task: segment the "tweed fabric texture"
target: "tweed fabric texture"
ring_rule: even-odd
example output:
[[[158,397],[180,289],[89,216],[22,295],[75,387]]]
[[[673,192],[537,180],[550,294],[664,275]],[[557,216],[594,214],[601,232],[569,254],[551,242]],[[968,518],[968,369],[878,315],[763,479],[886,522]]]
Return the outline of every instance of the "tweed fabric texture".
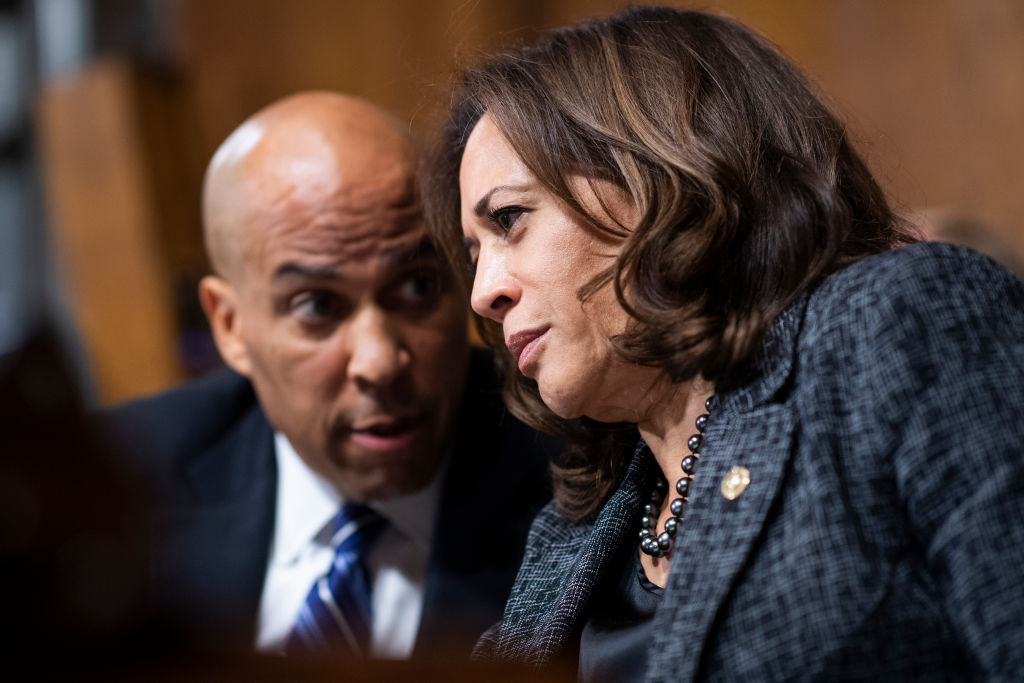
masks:
[[[756,368],[718,382],[719,405],[709,420],[699,469],[656,624],[648,665],[636,678],[650,681],[1018,679],[1024,671],[1024,376],[1024,286],[991,260],[965,248],[922,243],[870,258],[833,275],[787,311],[774,326]],[[654,461],[641,443],[623,483],[592,524],[569,524],[547,506],[536,519],[504,619],[478,645],[477,655],[541,665],[574,653],[591,594],[619,543],[635,543],[640,507]],[[751,471],[751,484],[732,502],[718,492],[724,475],[737,464]]]

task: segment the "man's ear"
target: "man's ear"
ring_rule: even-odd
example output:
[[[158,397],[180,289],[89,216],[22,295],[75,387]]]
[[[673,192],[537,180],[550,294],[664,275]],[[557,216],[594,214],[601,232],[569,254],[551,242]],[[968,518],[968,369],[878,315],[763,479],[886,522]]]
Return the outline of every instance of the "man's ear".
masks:
[[[251,362],[241,335],[241,324],[235,289],[222,278],[214,276],[206,276],[199,283],[199,296],[201,304],[210,324],[218,350],[226,363],[237,372],[248,378],[251,371]]]

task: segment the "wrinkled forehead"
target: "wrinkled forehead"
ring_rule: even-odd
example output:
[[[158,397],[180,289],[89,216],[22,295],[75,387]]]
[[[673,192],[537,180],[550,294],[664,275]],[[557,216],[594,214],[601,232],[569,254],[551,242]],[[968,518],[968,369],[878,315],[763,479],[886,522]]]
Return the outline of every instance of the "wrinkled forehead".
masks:
[[[361,177],[335,178],[319,175],[307,182],[280,182],[268,185],[263,193],[250,196],[251,202],[244,218],[245,243],[244,258],[247,271],[266,275],[275,272],[283,263],[298,262],[327,267],[366,262],[420,244],[424,234],[421,212],[417,199],[411,169],[400,164],[391,168],[382,168]],[[310,165],[299,169],[301,175],[315,168]]]

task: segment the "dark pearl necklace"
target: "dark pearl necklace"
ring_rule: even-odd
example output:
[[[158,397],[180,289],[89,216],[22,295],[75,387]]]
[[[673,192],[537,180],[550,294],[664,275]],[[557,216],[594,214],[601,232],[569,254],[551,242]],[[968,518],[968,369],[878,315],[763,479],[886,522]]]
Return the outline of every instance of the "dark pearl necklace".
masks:
[[[659,558],[668,555],[671,551],[674,539],[683,521],[700,455],[700,450],[703,444],[703,436],[713,404],[713,396],[706,400],[705,407],[708,412],[701,415],[696,419],[696,433],[689,437],[687,444],[690,454],[683,458],[680,465],[683,474],[675,485],[677,496],[670,504],[671,517],[666,520],[663,531],[660,535],[656,534],[656,527],[667,486],[666,480],[659,475],[650,502],[644,505],[644,515],[641,520],[640,545],[641,551],[652,557]]]

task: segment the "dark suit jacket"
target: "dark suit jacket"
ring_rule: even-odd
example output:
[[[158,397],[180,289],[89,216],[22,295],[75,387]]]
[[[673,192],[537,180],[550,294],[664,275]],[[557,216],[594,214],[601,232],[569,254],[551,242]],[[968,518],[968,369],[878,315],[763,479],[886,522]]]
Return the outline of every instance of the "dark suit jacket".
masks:
[[[711,414],[688,512],[676,542],[668,584],[655,617],[646,670],[636,676],[651,681],[728,680],[926,680],[982,677],[1018,680],[1024,673],[1024,286],[985,256],[949,245],[920,244],[867,259],[833,276],[787,311],[774,326],[757,367],[718,383],[719,405]],[[480,655],[544,664],[560,657],[573,658],[589,603],[616,553],[637,543],[640,509],[653,486],[653,459],[641,443],[620,487],[593,521],[574,525],[559,518],[550,505],[537,516],[504,619],[477,646]],[[751,483],[737,499],[728,501],[719,490],[726,473],[737,464],[750,470]]]
[[[153,589],[163,613],[204,643],[218,647],[251,648],[274,524],[277,475],[272,432],[247,379],[225,370],[162,395],[121,406],[109,415],[118,435],[154,480],[159,496]],[[460,415],[453,457],[444,482],[426,583],[422,619],[414,654],[468,652],[481,632],[499,618],[520,559],[530,521],[551,495],[547,466],[555,444],[531,430],[505,411],[488,353],[474,352],[468,388]]]

